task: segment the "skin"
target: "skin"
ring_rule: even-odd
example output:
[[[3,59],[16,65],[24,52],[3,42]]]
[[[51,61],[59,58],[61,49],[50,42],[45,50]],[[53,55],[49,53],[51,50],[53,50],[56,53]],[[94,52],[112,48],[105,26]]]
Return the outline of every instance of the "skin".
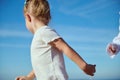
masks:
[[[118,49],[117,45],[113,44],[115,45],[111,44],[109,44],[107,48],[107,51],[112,55],[116,53],[117,51],[117,47]]]
[[[74,62],[75,62],[82,71],[88,75],[93,76],[94,76],[94,74],[96,71],[95,66],[96,68],[96,65],[88,64],[84,61],[80,55],[78,55],[78,53],[74,50],[61,38],[58,39],[54,41],[49,43],[49,44],[57,49],[63,53]],[[43,27],[45,24],[38,20],[34,18],[31,14],[27,13],[25,15],[26,26],[28,30],[34,34],[38,28]],[[21,76],[16,78],[16,80],[32,80],[36,77],[35,76],[33,69],[27,76]]]

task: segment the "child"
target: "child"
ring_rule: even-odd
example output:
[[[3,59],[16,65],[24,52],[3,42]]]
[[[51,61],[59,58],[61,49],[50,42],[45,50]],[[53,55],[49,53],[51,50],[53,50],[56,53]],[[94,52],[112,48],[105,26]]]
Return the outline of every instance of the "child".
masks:
[[[120,34],[119,32],[118,36],[116,36],[113,40],[113,42],[108,44],[107,48],[107,52],[108,52],[111,58],[114,58],[116,54],[120,52]],[[119,26],[119,28],[120,28],[120,27]]]
[[[108,52],[111,58],[115,58],[114,57],[118,52],[119,54],[120,48],[120,18],[119,21],[119,32],[118,36],[116,36],[113,40],[113,42],[108,44],[107,48],[107,52]],[[119,14],[120,16],[120,11]]]
[[[71,60],[75,62],[81,70],[82,70],[87,74],[93,76],[94,76],[95,70],[95,65],[88,64],[69,46],[63,39],[60,35],[58,35],[56,31],[48,26],[48,24],[51,18],[50,14],[50,10],[49,5],[47,0],[26,0],[24,8],[24,12],[26,24],[27,27],[34,35],[31,46],[31,58],[33,69],[28,75],[29,76],[22,76],[17,78],[16,80],[32,80],[36,77],[37,80],[68,80],[68,76],[66,71],[63,56],[62,52],[63,53],[68,56]]]

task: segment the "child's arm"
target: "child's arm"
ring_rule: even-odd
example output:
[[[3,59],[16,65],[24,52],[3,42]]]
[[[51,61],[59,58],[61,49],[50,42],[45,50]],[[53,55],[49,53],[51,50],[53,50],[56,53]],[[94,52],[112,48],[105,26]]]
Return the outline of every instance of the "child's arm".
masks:
[[[32,80],[35,78],[35,75],[33,70],[26,76]]]
[[[110,55],[114,55],[115,54],[116,55],[119,51],[120,53],[120,26],[119,29],[119,34],[113,39],[112,43],[109,43],[106,49],[107,49],[107,51]]]
[[[34,71],[32,71],[26,76],[21,76],[16,78],[16,80],[33,80],[35,77]]]
[[[86,63],[77,53],[77,52],[74,51],[63,39],[59,38],[60,39],[57,39],[49,44],[53,46],[56,48],[60,51],[64,53],[66,55],[80,67],[86,74],[93,76],[95,72],[95,65],[91,65]]]

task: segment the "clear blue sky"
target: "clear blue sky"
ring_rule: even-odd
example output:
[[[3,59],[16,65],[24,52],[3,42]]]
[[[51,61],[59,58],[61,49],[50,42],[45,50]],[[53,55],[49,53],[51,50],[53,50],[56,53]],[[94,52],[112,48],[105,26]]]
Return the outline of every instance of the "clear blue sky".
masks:
[[[114,59],[110,59],[106,51],[106,47],[109,42],[111,42],[114,37],[118,34],[119,18],[120,4],[120,0],[49,0],[50,5],[51,9],[52,19],[50,23],[50,26],[56,29],[57,32],[64,38],[66,42],[82,56],[88,63],[95,64],[97,65],[96,70],[97,68],[97,71],[94,77],[95,79],[100,78],[119,78],[120,80],[120,54],[117,55]],[[0,56],[0,80],[14,80],[15,77],[21,75],[26,75],[32,70],[30,58],[30,46],[32,38],[33,35],[29,32],[27,30],[25,26],[24,18],[23,13],[24,0],[1,0],[0,3]],[[87,79],[90,77],[85,74],[70,60],[65,56],[65,60],[66,68],[70,79],[71,78],[83,78]]]

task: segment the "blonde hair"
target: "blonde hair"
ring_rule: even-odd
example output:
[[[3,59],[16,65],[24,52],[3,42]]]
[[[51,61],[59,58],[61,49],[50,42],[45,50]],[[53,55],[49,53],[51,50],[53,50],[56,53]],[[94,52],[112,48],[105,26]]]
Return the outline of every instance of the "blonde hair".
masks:
[[[26,0],[24,7],[24,14],[27,12],[31,13],[34,17],[41,21],[45,24],[48,25],[49,22],[51,18],[50,11],[50,9],[49,4],[47,0]]]

